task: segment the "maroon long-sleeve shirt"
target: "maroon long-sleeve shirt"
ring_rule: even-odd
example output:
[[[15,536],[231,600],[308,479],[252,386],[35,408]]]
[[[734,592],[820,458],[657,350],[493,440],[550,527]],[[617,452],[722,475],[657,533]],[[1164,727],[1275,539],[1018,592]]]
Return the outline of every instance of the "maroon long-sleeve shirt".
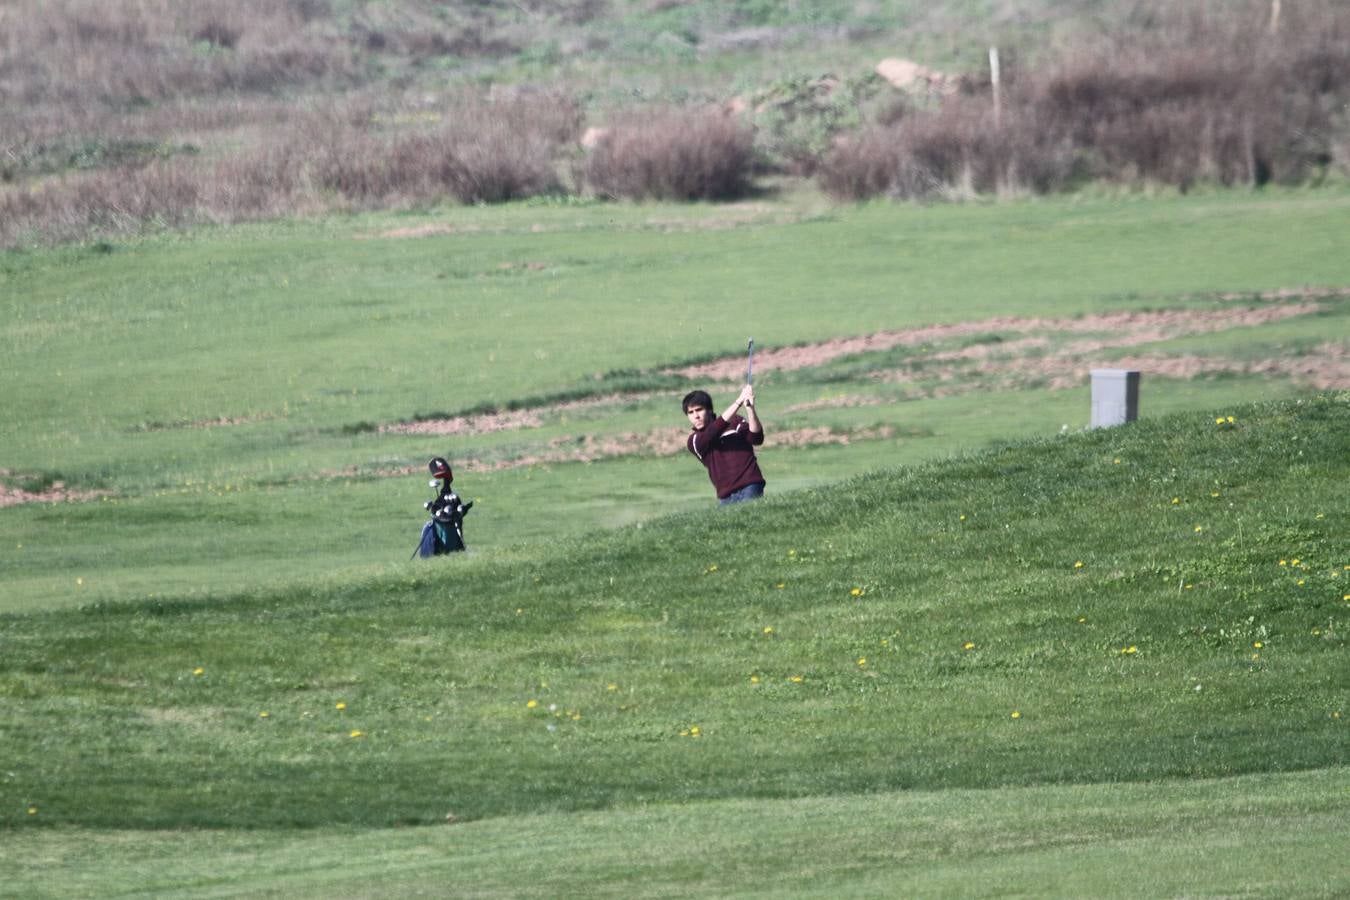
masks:
[[[690,434],[687,443],[688,449],[705,465],[719,500],[750,484],[765,482],[759,468],[753,447],[763,444],[764,438],[763,431],[756,433],[750,431],[748,422],[739,415],[733,415],[729,421],[718,416],[703,428]]]

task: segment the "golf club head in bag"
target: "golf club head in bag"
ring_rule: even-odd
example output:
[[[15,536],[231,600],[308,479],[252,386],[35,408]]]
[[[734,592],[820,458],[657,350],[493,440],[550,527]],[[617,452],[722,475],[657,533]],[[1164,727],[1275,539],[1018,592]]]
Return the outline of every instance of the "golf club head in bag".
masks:
[[[465,502],[452,490],[453,472],[447,460],[442,457],[433,457],[428,464],[433,480],[428,484],[437,494],[423,505],[430,515],[430,520],[423,527],[418,546],[412,555],[426,557],[465,550],[462,523],[463,517],[473,505],[473,501]]]

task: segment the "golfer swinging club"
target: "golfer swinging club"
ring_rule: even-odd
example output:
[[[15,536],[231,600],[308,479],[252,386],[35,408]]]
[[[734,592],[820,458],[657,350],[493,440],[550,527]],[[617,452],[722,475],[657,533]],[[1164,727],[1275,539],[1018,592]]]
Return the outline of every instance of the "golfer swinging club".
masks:
[[[692,427],[687,443],[688,450],[704,464],[722,506],[763,496],[765,480],[758,466],[754,448],[764,443],[763,427],[756,411],[750,364],[747,368],[747,382],[733,403],[720,415],[713,417],[713,404],[709,394],[701,390],[692,391],[684,397],[682,407]],[[744,409],[744,417],[737,413]]]

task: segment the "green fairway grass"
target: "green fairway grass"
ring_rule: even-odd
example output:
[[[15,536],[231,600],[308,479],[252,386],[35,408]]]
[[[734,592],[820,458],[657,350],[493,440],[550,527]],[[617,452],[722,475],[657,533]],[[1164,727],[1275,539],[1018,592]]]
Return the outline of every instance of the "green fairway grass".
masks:
[[[63,484],[96,495],[93,501],[0,508],[0,609],[25,610],[160,597],[216,595],[335,575],[356,578],[404,562],[415,544],[426,480],[416,474],[432,454],[448,455],[456,465],[461,492],[480,501],[466,525],[471,551],[497,554],[510,547],[627,525],[709,502],[707,481],[692,460],[678,456],[525,463],[529,458],[592,438],[671,429],[671,451],[679,449],[678,397],[694,384],[659,373],[664,367],[742,352],[749,335],[764,349],[929,325],[1167,310],[1206,312],[1280,302],[1240,298],[1278,290],[1350,286],[1350,267],[1339,238],[1350,225],[1350,193],[1328,190],[1174,197],[1070,198],[1002,205],[827,207],[803,191],[730,206],[535,204],[226,228],[124,243],[8,254],[0,260],[0,484]],[[1087,368],[1137,353],[1216,354],[1239,362],[1317,353],[1322,342],[1348,340],[1350,300],[1340,295],[1320,300],[1321,313],[1105,351],[1082,360],[1074,388],[1004,382],[969,369],[956,393],[938,376],[898,385],[874,378],[917,358],[924,347],[865,354],[794,372],[761,365],[758,383],[771,437],[764,456],[772,492],[827,483],[885,466],[947,456],[1006,440],[1078,430],[1088,419]],[[1144,372],[1143,416],[1289,396],[1307,387],[1275,374],[1176,379]],[[630,400],[544,416],[538,427],[437,437],[383,433],[380,427],[421,418],[610,395],[638,391]],[[774,434],[813,427],[858,433],[847,443],[775,448]],[[1017,339],[990,323],[990,348]],[[1046,332],[1053,347],[1073,340]],[[928,351],[960,348],[955,338]]]
[[[297,587],[6,616],[0,635],[0,723],[8,753],[0,797],[0,824],[40,851],[70,854],[70,889],[85,875],[70,842],[147,836],[114,877],[141,883],[135,861],[168,829],[246,830],[361,828],[302,839],[334,842],[334,857],[383,838],[367,829],[493,820],[553,832],[574,813],[643,815],[672,804],[695,818],[666,826],[697,857],[696,818],[729,810],[726,837],[766,802],[815,799],[834,822],[877,809],[878,822],[802,871],[802,893],[879,890],[877,837],[916,828],[925,847],[902,859],[939,892],[990,894],[932,859],[943,843],[920,824],[948,805],[994,803],[992,816],[956,815],[974,858],[988,851],[1012,885],[1053,874],[1047,893],[1075,895],[1137,860],[1143,889],[1185,893],[1213,883],[1220,893],[1275,895],[1290,877],[1301,895],[1334,895],[1344,878],[1312,867],[1344,850],[1347,681],[1345,629],[1350,583],[1346,480],[1350,473],[1350,399],[1343,393],[1231,409],[1229,416],[1177,413],[1118,428],[1019,443],[950,460],[884,471],[730,510],[701,509],[623,530],[353,579],[315,578]],[[1286,824],[1271,835],[1299,864],[1250,872],[1228,868],[1254,845],[1187,820],[1226,805]],[[718,856],[724,893],[749,893],[764,873],[744,852]],[[1290,796],[1252,798],[1239,776],[1323,772],[1289,782]],[[308,865],[287,837],[268,861],[269,884],[281,884]],[[1196,806],[1141,787],[1119,795],[1105,786],[1183,780]],[[209,877],[230,879],[242,838],[224,836]],[[1081,834],[1118,795],[1131,825]],[[1175,828],[1193,849],[1185,875],[1162,849]],[[638,870],[601,859],[595,881],[630,885]],[[804,857],[781,831],[769,830],[767,860]],[[525,872],[472,880],[528,894],[535,879]],[[519,843],[499,842],[489,855],[505,873]],[[426,884],[415,868],[390,867],[391,884]],[[704,869],[670,865],[657,877],[697,879]],[[1073,840],[1086,841],[1087,869],[1070,864]],[[1064,807],[1062,821],[1031,813],[1041,802]],[[541,883],[578,892],[580,884],[540,875]],[[1041,848],[1032,859],[1009,848]]]
[[[1306,772],[1138,784],[1023,787],[980,791],[908,792],[786,800],[733,800],[681,805],[654,804],[611,813],[542,814],[418,829],[108,833],[88,829],[11,831],[0,870],[10,888],[28,897],[75,898],[115,896],[200,897],[373,897],[429,895],[540,897],[663,897],[694,892],[727,897],[1023,896],[1098,897],[1176,896],[1335,897],[1350,888],[1339,854],[1345,849],[1349,775],[1344,767]]]

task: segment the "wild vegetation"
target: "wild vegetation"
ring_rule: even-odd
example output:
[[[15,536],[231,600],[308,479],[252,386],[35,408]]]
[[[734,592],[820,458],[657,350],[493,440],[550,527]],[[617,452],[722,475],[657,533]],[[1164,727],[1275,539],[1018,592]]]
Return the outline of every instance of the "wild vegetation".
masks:
[[[420,208],[531,197],[717,199],[746,196],[769,174],[809,175],[835,198],[962,196],[1070,190],[1092,182],[1160,186],[1298,184],[1345,176],[1347,161],[1350,10],[1329,0],[1286,4],[1278,18],[1265,0],[1185,4],[1121,3],[1108,12],[1044,0],[989,10],[981,3],[792,4],[580,0],[570,4],[358,3],[323,0],[230,4],[129,0],[105,3],[23,0],[0,11],[0,246],[15,247],[131,232],[337,210]],[[876,73],[879,59],[919,57],[924,76],[896,86]],[[1003,43],[1003,74],[996,97],[984,53],[990,43]]]

